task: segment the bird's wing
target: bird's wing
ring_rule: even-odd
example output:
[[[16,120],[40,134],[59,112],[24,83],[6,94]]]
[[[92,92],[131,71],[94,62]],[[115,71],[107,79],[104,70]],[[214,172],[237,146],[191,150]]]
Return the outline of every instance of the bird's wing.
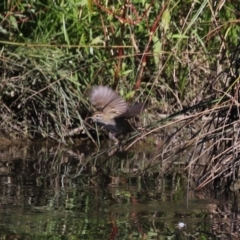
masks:
[[[114,91],[110,88],[105,86],[95,86],[90,90],[89,97],[91,103],[97,110],[102,111],[107,114],[112,114],[113,117],[116,117],[125,113],[128,107],[126,102],[122,99],[120,95],[119,95]]]

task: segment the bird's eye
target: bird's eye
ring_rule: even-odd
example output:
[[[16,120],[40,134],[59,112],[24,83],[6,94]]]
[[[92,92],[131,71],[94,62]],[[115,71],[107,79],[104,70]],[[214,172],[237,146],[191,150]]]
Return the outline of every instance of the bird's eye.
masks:
[[[95,117],[96,119],[100,119],[101,118],[99,114],[96,114]]]

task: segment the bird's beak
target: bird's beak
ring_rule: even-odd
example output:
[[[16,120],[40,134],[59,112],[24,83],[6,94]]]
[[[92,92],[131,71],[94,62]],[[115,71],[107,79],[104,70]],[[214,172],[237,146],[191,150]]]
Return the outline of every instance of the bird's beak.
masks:
[[[85,118],[85,121],[89,121],[87,120],[92,119],[92,116],[90,117]]]

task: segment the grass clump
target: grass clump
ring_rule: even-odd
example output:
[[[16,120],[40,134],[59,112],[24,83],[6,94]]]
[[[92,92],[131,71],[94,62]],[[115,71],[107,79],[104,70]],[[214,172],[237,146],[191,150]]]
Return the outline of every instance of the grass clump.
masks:
[[[78,112],[88,103],[83,97],[85,88],[79,84],[77,80],[77,75],[74,71],[71,62],[73,58],[72,54],[54,49],[49,49],[41,50],[37,48],[34,49],[27,49],[23,52],[18,52],[19,55],[13,54],[7,50],[3,52],[4,58],[2,58],[1,65],[5,72],[4,77],[1,82],[1,109],[2,115],[1,128],[5,134],[9,134],[13,137],[50,137],[63,140],[67,133],[74,125],[77,120],[80,124],[82,119]]]

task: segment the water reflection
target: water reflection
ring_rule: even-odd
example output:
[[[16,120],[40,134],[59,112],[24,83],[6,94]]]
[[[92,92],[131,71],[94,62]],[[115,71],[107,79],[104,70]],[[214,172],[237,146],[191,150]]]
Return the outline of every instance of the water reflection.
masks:
[[[136,152],[120,153],[110,157],[106,155],[86,154],[90,146],[80,147],[74,150],[65,146],[49,147],[40,144],[36,144],[13,151],[11,147],[1,151],[1,173],[0,177],[1,193],[1,205],[0,209],[1,225],[1,239],[50,239],[57,236],[67,239],[158,239],[162,238],[179,239],[198,239],[202,237],[215,239],[219,236],[224,239],[225,233],[229,234],[229,226],[236,227],[239,222],[231,213],[230,204],[222,204],[212,198],[213,193],[207,190],[196,193],[188,188],[188,180],[180,164],[175,172],[171,172],[169,166],[163,164],[155,165],[155,171],[149,171],[151,162],[148,158],[148,153]],[[219,216],[226,211],[227,206],[230,210],[225,218]],[[163,169],[168,169],[168,174],[163,173]],[[231,236],[234,236],[233,227]]]

